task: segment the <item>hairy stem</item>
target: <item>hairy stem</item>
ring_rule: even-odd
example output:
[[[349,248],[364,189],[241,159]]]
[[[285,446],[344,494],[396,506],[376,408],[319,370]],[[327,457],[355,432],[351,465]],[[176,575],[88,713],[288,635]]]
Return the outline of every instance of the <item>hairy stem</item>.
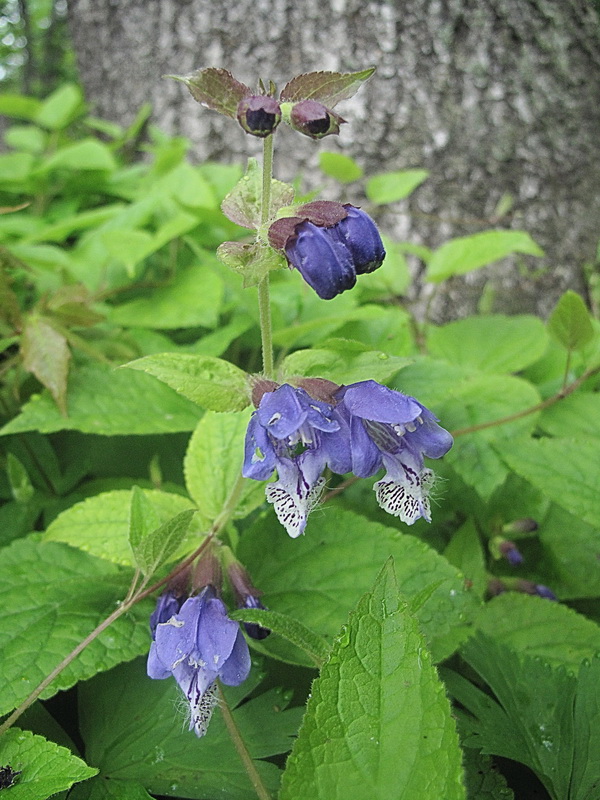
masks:
[[[219,707],[223,716],[228,732],[257,795],[260,800],[271,800],[271,796],[264,785],[237,725],[225,698],[220,686],[218,687],[219,698]]]
[[[263,363],[263,372],[266,378],[272,378],[274,373],[271,315],[269,288],[269,278],[268,273],[258,285],[258,297]],[[270,219],[271,191],[271,186],[273,167],[273,135],[269,135],[264,139],[263,150],[263,166],[261,200],[261,224],[265,224]]]

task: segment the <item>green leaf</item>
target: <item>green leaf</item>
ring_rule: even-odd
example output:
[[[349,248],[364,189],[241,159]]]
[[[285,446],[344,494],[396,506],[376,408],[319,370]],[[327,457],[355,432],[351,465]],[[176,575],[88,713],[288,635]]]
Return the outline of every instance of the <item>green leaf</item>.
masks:
[[[15,182],[20,183],[28,179],[33,165],[33,154],[22,152],[17,152],[0,155],[0,181],[3,183],[10,183]]]
[[[600,440],[600,394],[596,392],[592,393],[584,392],[576,392],[561,399],[542,411],[538,420],[538,426],[552,436],[560,437],[566,434],[570,437],[587,438],[595,437]]]
[[[67,379],[71,354],[65,336],[57,331],[48,321],[36,314],[32,314],[27,318],[21,340],[21,352],[25,369],[33,374],[50,392],[62,414],[67,415]]]
[[[388,172],[373,176],[366,183],[366,194],[370,201],[378,205],[388,204],[402,200],[412,193],[419,185],[425,181],[429,174],[428,170],[416,169]]]
[[[63,129],[83,111],[83,96],[80,87],[75,84],[68,83],[63,85],[50,94],[41,104],[35,118],[35,122],[43,127],[53,131]]]
[[[16,771],[20,772],[10,790],[8,796],[14,800],[40,800],[51,796],[58,792],[69,789],[74,783],[85,780],[98,773],[96,768],[87,766],[81,759],[75,756],[67,749],[28,731],[12,728],[5,733],[0,740],[0,765],[9,765]]]
[[[87,138],[61,148],[52,155],[46,158],[36,170],[41,176],[55,169],[65,169],[74,171],[87,170],[114,172],[117,166],[114,156],[108,146],[95,139]]]
[[[600,770],[600,659],[597,655],[593,660],[583,663],[580,671],[574,712],[575,722],[575,741],[572,748],[574,756],[570,798],[574,800],[591,800],[598,791]]]
[[[7,463],[7,475],[13,497],[17,503],[26,504],[31,500],[35,492],[35,490],[24,466],[12,452],[9,452],[6,459]]]
[[[544,253],[528,234],[522,231],[501,230],[499,231],[486,231],[469,236],[456,238],[444,244],[434,252],[427,266],[427,279],[433,282],[440,282],[452,276],[464,274],[492,263],[515,253],[521,253],[541,257]]]
[[[406,294],[412,280],[406,259],[404,255],[405,250],[402,244],[393,241],[385,236],[381,236],[386,251],[386,255],[382,266],[373,272],[361,276],[357,287],[360,292],[368,297],[377,296],[386,298],[390,296],[397,297]],[[394,312],[400,311],[396,305]]]
[[[114,324],[129,327],[145,327],[153,329],[174,329],[200,326],[214,329],[218,323],[223,300],[224,288],[222,278],[211,270],[195,264],[178,271],[170,283],[113,308],[110,317]]]
[[[47,143],[47,134],[38,127],[31,125],[16,125],[9,128],[4,135],[4,140],[9,147],[14,149],[36,154],[43,152]]]
[[[597,527],[600,516],[600,460],[598,456],[598,441],[592,440],[549,439],[545,438],[496,443],[495,447],[505,462],[519,475],[527,480],[558,505],[590,525]]]
[[[129,522],[129,543],[133,551],[139,546],[142,541],[154,530],[159,527],[161,523],[161,519],[148,496],[138,485],[132,486],[131,495]]]
[[[271,270],[281,268],[286,264],[285,258],[267,245],[260,241],[250,243],[234,242],[224,242],[217,248],[217,256],[224,265],[243,276],[243,288],[258,285],[268,274]]]
[[[0,435],[35,430],[46,433],[64,430],[76,430],[86,433],[113,435],[168,433],[194,430],[200,414],[197,407],[186,399],[177,395],[173,390],[148,376],[114,369],[100,364],[88,364],[70,372],[68,388],[68,401],[69,417],[63,417],[48,394],[33,395],[23,407],[21,413],[0,430]]]
[[[324,343],[327,347],[316,349],[296,351],[285,358],[281,368],[283,379],[297,376],[326,378],[341,385],[370,379],[382,382],[388,380],[407,365],[411,363],[411,359],[388,355],[387,353],[365,349],[364,345],[350,340],[334,339]]]
[[[22,538],[3,550],[0,566],[0,600],[3,612],[0,618],[0,640],[4,643],[0,664],[0,684],[4,687],[0,698],[0,714],[5,714],[20,704],[57,665],[117,607],[117,603],[125,597],[133,573],[58,542],[34,542]],[[123,661],[128,660],[147,651],[150,637],[147,622],[153,603],[144,600],[117,620],[93,641],[42,693],[41,698],[47,698]]]
[[[184,462],[184,468],[186,484],[189,493],[196,503],[202,519],[208,524],[212,523],[223,511],[239,480],[243,480],[235,504],[234,518],[242,518],[264,502],[264,483],[248,479],[241,479],[241,471],[244,454],[244,439],[250,416],[250,411],[240,413],[223,413],[207,412],[199,423],[191,438]]]
[[[462,780],[461,753],[449,703],[415,619],[399,601],[398,589],[391,560],[379,576],[371,593],[361,599],[335,643],[330,657],[312,687],[306,714],[282,779],[281,800],[340,800],[351,796],[355,800],[374,800],[395,797],[417,797],[421,800],[463,800],[466,796]],[[398,758],[398,742],[402,744],[402,757]]]
[[[365,81],[369,79],[376,69],[370,68],[365,70],[349,73],[344,73],[323,71],[306,73],[297,76],[288,82],[282,90],[280,96],[280,100],[293,102],[306,99],[311,99],[322,103],[332,109],[337,103],[350,98],[354,95]]]
[[[224,214],[233,222],[245,228],[256,229],[262,224],[262,170],[256,159],[250,157],[245,175],[238,182],[222,201],[221,208]],[[280,208],[291,205],[294,197],[294,190],[292,186],[272,178],[271,183],[270,214],[269,218],[273,217]]]
[[[25,96],[20,94],[1,93],[0,96],[0,114],[7,116],[30,120],[34,120],[42,104],[37,98]]]
[[[116,778],[140,782],[153,794],[216,800],[248,800],[252,795],[252,787],[225,727],[221,714],[216,709],[205,736],[200,740],[187,729],[185,699],[173,680],[149,680],[144,661],[140,659],[134,663],[121,666],[108,675],[99,676],[81,687],[79,698],[80,725],[88,759],[100,768],[106,780]],[[275,765],[258,760],[286,752],[297,729],[303,708],[286,709],[290,696],[275,688],[235,707],[257,684],[255,671],[241,687],[223,687],[235,720],[257,769],[268,789],[274,794],[279,780],[279,771]]]
[[[552,666],[562,666],[577,675],[582,661],[600,652],[600,626],[566,606],[534,596],[510,592],[494,598],[482,608],[476,622],[477,626],[487,637],[507,646],[520,653],[538,657]]]
[[[109,778],[105,776],[100,775],[73,788],[69,794],[68,800],[153,800],[140,782]]]
[[[354,159],[342,153],[322,151],[319,155],[319,165],[321,170],[327,175],[344,184],[350,183],[360,179],[363,175],[363,170]]]
[[[154,530],[141,541],[139,545],[134,548],[134,556],[137,565],[146,576],[152,575],[164,564],[169,562],[181,548],[182,544],[186,539],[191,522],[196,511],[192,509],[181,512],[176,516]]]
[[[475,595],[482,599],[487,589],[488,578],[486,571],[484,554],[479,535],[473,520],[469,519],[457,530],[453,533],[452,538],[444,551],[444,555],[450,563],[462,572],[472,588]]]
[[[303,611],[302,623],[328,640],[335,636],[347,616],[347,611],[373,583],[377,566],[392,555],[395,561],[401,593],[409,601],[434,584],[439,584],[416,612],[435,659],[440,660],[450,655],[468,635],[478,601],[465,587],[463,578],[445,559],[419,540],[394,528],[375,523],[337,506],[326,505],[314,511],[309,519],[306,535],[295,540],[289,538],[272,512],[262,515],[242,537],[236,554],[252,575],[253,581],[264,593],[263,602],[270,610],[296,617],[300,607]],[[270,654],[287,661],[311,666],[311,662],[299,651],[272,636],[261,643]]]
[[[268,629],[273,633],[282,637],[304,651],[317,667],[321,667],[329,653],[330,647],[323,639],[297,620],[289,616],[263,609],[244,608],[229,614],[229,618],[249,623],[254,623]]]
[[[533,316],[519,316],[488,315],[480,317],[471,317],[446,324],[439,327],[429,327],[427,334],[427,348],[430,355],[462,366],[476,368],[482,372],[491,373],[517,372],[538,360],[544,353],[548,343],[548,339],[543,323]]]
[[[492,759],[474,750],[466,748],[463,753],[463,764],[465,771],[465,784],[468,800],[514,800],[514,793],[507,785],[504,777],[493,764]]]
[[[220,113],[235,119],[237,114],[237,107],[240,101],[246,97],[253,94],[252,90],[244,84],[236,80],[229,71],[219,68],[205,68],[185,76],[178,76],[172,75],[166,76],[185,83],[195,100],[207,107]]]
[[[191,401],[207,409],[215,411],[240,411],[249,405],[248,376],[244,371],[227,361],[217,358],[187,354],[163,353],[144,357],[125,365],[131,369],[143,371],[157,378]]]
[[[581,296],[569,289],[562,295],[548,320],[548,330],[559,343],[569,350],[579,349],[585,346],[594,336],[594,331],[588,310]]]
[[[134,563],[129,543],[131,492],[124,490],[116,490],[96,495],[76,504],[59,514],[43,535],[44,541],[62,542],[116,564],[134,566]],[[185,497],[156,490],[144,490],[139,490],[152,505],[155,513],[161,524],[167,523],[171,518],[184,512],[193,513],[193,507],[190,501]],[[195,537],[190,537],[185,551],[190,552],[199,540]],[[136,541],[136,546],[142,547],[143,537]]]
[[[128,229],[109,229],[102,234],[102,241],[108,253],[116,260],[124,266],[129,277],[134,277],[136,272],[135,267],[144,260],[150,253],[154,252],[154,239],[151,233],[144,230]]]

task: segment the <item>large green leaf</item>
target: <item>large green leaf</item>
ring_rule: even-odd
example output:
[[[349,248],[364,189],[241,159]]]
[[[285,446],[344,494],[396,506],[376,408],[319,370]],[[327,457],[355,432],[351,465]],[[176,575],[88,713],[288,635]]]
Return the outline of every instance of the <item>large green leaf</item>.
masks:
[[[185,702],[174,680],[150,680],[146,674],[145,664],[141,659],[131,664],[123,665],[107,675],[99,676],[81,687],[79,706],[81,729],[89,761],[99,768],[106,779],[132,780],[140,783],[154,794],[210,800],[248,800],[252,795],[252,787],[225,727],[221,714],[216,708],[205,736],[201,740],[187,730]],[[233,714],[247,747],[264,782],[271,791],[276,791],[280,773],[275,765],[258,760],[286,752],[297,729],[302,712],[300,708],[286,709],[289,701],[281,690],[271,689],[234,709]],[[239,687],[224,687],[225,694],[232,708],[257,686],[257,672],[253,671],[249,679]]]
[[[241,479],[241,471],[244,454],[244,439],[250,416],[248,411],[227,413],[207,412],[198,425],[190,441],[184,463],[186,485],[190,495],[196,503],[202,518],[210,524],[221,514],[229,497],[237,484],[238,480],[242,480],[235,503],[234,517],[242,518],[264,502],[264,483],[249,479]]]
[[[237,555],[249,570],[255,585],[264,592],[263,602],[270,609],[295,617],[302,608],[302,622],[314,631],[330,639],[339,631],[348,611],[372,585],[378,569],[390,555],[394,556],[401,593],[408,599],[419,597],[424,592],[428,595],[416,613],[436,660],[441,660],[451,654],[469,634],[478,601],[465,587],[463,577],[445,559],[421,541],[394,528],[372,522],[332,504],[313,511],[308,523],[306,535],[294,540],[289,538],[272,513],[264,514],[241,539]],[[269,652],[285,660],[312,666],[312,662],[297,650],[272,636],[260,643]]]
[[[521,253],[539,257],[545,255],[541,249],[526,232],[516,230],[502,230],[498,231],[487,231],[463,237],[456,238],[444,244],[434,252],[427,266],[427,279],[434,282],[442,281],[452,276],[464,274],[492,263],[515,253]]]
[[[594,436],[600,443],[600,393],[578,392],[561,399],[541,412],[538,422],[539,426],[548,434],[558,437],[564,436],[588,439]]]
[[[361,599],[334,645],[332,653],[312,687],[306,714],[282,780],[281,800],[387,800],[392,797],[425,800],[463,800],[466,796],[462,780],[462,756],[449,703],[415,619],[400,601],[391,560],[379,576],[372,591]]]
[[[21,703],[79,642],[85,638],[106,617],[115,610],[117,603],[125,597],[133,573],[81,551],[56,542],[34,542],[23,538],[3,550],[0,565],[0,601],[3,612],[0,618],[0,640],[2,644],[2,658],[0,662],[0,684],[4,687],[0,699],[0,714],[4,714]],[[131,659],[149,648],[147,621],[153,603],[145,601],[120,618],[90,644],[53,682],[41,695],[46,698],[123,661]]]
[[[63,542],[111,562],[134,567],[134,560],[128,537],[130,517],[131,492],[124,490],[115,490],[96,495],[72,506],[60,514],[50,525],[43,535],[45,541]],[[177,515],[193,509],[193,504],[185,497],[155,490],[140,490],[152,505],[162,525]],[[179,551],[191,551],[200,541],[192,531],[185,540]]]
[[[62,416],[48,393],[33,396],[23,407],[22,412],[0,430],[1,435],[36,430],[46,434],[62,430],[76,430],[86,433],[113,435],[168,433],[194,430],[201,413],[198,408],[188,400],[149,376],[128,371],[114,369],[98,364],[91,364],[71,370],[67,399],[69,417]]]
[[[428,351],[434,357],[446,360],[454,364],[475,368],[483,372],[516,372],[533,363],[542,356],[547,346],[548,338],[543,323],[533,316],[515,316],[489,315],[478,317],[470,317],[441,326],[429,328],[427,338]]]
[[[543,438],[499,443],[495,445],[502,458],[513,470],[535,486],[558,505],[590,525],[597,527],[600,519],[600,464],[598,441],[592,438],[587,440],[561,438],[551,439]]]
[[[552,666],[564,666],[576,674],[584,658],[591,658],[600,651],[600,626],[565,606],[539,597],[511,592],[496,597],[483,607],[477,619],[477,627],[492,639],[511,648],[517,652],[539,657]]]
[[[68,789],[76,782],[85,780],[96,774],[98,770],[87,765],[67,749],[28,731],[12,728],[4,734],[0,740],[0,765],[10,765],[14,771],[19,772],[13,785],[7,789],[7,796],[15,800],[41,800],[51,796],[58,792]]]

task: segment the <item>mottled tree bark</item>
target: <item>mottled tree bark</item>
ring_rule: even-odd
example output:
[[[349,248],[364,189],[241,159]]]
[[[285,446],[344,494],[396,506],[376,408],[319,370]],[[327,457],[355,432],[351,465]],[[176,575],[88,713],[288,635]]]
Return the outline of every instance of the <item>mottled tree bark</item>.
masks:
[[[71,25],[83,83],[97,114],[127,123],[144,100],[154,104],[154,118],[164,130],[191,138],[196,157],[231,160],[256,152],[256,144],[229,120],[196,105],[183,85],[160,77],[166,73],[186,74],[202,66],[223,66],[252,86],[259,76],[282,84],[295,74],[315,69],[355,70],[374,65],[379,69],[367,86],[338,109],[349,121],[336,142],[332,136],[318,145],[287,130],[278,135],[277,174],[285,179],[316,164],[318,149],[340,149],[354,156],[368,173],[419,166],[431,170],[430,179],[407,201],[386,211],[380,223],[399,237],[436,247],[451,237],[494,227],[525,228],[547,252],[545,260],[524,259],[450,281],[432,306],[438,319],[461,316],[474,310],[487,280],[493,310],[548,312],[565,287],[585,292],[581,265],[593,256],[600,233],[600,160],[597,155],[600,126],[600,25],[589,0],[376,0],[366,3],[355,0],[244,0],[223,4],[214,0],[69,0]],[[505,193],[514,198],[510,215],[495,219],[496,206]],[[422,305],[431,289],[416,280],[413,300]]]

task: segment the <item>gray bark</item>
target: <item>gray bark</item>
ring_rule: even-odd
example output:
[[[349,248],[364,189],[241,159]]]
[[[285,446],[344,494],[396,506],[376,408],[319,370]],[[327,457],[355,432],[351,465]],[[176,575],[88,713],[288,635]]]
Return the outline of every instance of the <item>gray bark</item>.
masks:
[[[319,149],[339,149],[355,157],[369,175],[383,170],[426,167],[431,178],[407,201],[385,211],[380,221],[383,229],[403,239],[436,247],[451,237],[495,227],[525,228],[547,252],[544,261],[525,258],[448,282],[433,304],[434,316],[445,319],[466,315],[476,307],[485,284],[492,289],[491,309],[513,312],[531,311],[546,315],[566,287],[586,294],[582,266],[593,257],[600,233],[600,160],[597,156],[600,126],[600,25],[588,0],[360,0],[244,0],[69,0],[70,21],[83,83],[98,115],[127,123],[145,100],[154,104],[154,119],[165,131],[191,138],[195,157],[231,161],[257,152],[257,142],[244,134],[235,123],[195,104],[184,85],[161,78],[166,73],[185,74],[203,66],[221,66],[253,87],[258,77],[275,80],[280,86],[295,74],[316,69],[351,71],[375,65],[378,72],[356,97],[338,107],[348,121],[336,142],[332,136],[319,144],[286,130],[277,134],[276,173],[286,180],[301,171],[312,184],[322,179],[313,172]],[[508,193],[514,199],[510,215],[498,221],[494,212],[501,197]],[[422,307],[431,289],[416,278],[412,300]]]

